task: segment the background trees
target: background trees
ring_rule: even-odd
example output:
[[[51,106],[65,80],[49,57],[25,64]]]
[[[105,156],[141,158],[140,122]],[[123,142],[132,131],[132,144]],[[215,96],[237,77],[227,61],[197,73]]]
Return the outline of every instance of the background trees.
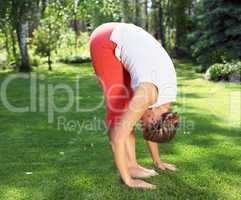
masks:
[[[67,23],[66,22],[67,17],[66,15],[67,11],[66,11],[64,6],[60,1],[56,1],[48,4],[48,5],[44,10],[43,15],[42,13],[42,18],[39,23],[39,26],[34,30],[33,37],[33,43],[35,44],[36,48],[35,47],[35,52],[41,56],[43,56],[47,57],[48,61],[49,70],[52,70],[52,65],[51,67],[52,62],[51,57],[52,52],[57,49],[60,45],[61,40],[61,34],[64,34],[64,28],[63,24]],[[76,25],[74,25],[74,28],[76,28]],[[76,31],[76,35],[78,34]]]
[[[202,0],[197,5],[197,12],[193,19],[195,25],[193,29],[192,36],[192,42],[191,46],[192,52],[192,56],[196,58],[197,61],[201,63],[205,63],[207,66],[214,63],[221,62],[229,61],[233,59],[241,58],[241,5],[240,1],[232,0],[233,1],[219,0],[215,0],[211,1],[207,0]]]
[[[210,65],[217,62],[223,62],[231,60],[240,59],[241,55],[241,16],[241,3],[237,0],[144,0],[59,0],[55,1],[51,0],[0,0],[0,18],[1,40],[3,44],[0,50],[0,54],[7,53],[7,62],[12,65],[14,64],[20,71],[30,71],[36,53],[41,56],[43,61],[49,63],[49,69],[51,69],[52,60],[63,60],[68,59],[73,60],[73,57],[79,57],[87,52],[86,36],[99,25],[105,22],[112,21],[120,21],[135,24],[142,27],[154,35],[173,56],[179,58],[188,58],[202,65],[202,70],[204,70]]]

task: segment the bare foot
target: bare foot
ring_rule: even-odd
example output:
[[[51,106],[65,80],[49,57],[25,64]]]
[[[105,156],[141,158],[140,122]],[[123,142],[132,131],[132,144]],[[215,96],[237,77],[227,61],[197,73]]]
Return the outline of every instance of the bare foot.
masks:
[[[150,169],[145,168],[140,165],[138,165],[138,168],[142,170],[147,172],[148,173],[152,176],[155,176],[159,174],[155,171],[156,170]]]
[[[161,170],[167,170],[176,171],[177,169],[176,165],[162,162],[158,162],[160,163],[156,163],[155,166]]]
[[[131,175],[131,177],[136,178],[146,178],[158,175],[158,173],[153,170],[147,169],[138,165],[139,166],[131,167],[130,166],[129,171]]]
[[[127,185],[132,188],[136,188],[151,189],[156,189],[156,186],[152,184],[151,184],[139,179],[131,179],[131,180]]]

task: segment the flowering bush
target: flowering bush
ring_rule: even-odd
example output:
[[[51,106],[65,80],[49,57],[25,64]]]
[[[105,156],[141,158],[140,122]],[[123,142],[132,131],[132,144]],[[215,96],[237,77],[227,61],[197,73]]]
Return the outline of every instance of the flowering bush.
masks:
[[[209,79],[215,81],[234,81],[236,82],[238,78],[240,82],[241,68],[241,61],[232,61],[234,62],[224,63],[225,64],[217,63],[210,66],[206,73],[206,77],[209,77],[206,79]],[[234,79],[236,80],[233,80]]]

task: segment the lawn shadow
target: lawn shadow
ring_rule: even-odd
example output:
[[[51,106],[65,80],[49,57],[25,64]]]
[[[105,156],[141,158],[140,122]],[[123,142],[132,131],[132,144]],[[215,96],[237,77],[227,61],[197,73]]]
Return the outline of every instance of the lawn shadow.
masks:
[[[176,163],[180,169],[182,174],[174,173],[173,172],[172,179],[173,184],[181,183],[185,186],[187,190],[191,189],[201,195],[205,193],[203,197],[205,199],[218,199],[223,195],[222,190],[218,190],[217,186],[214,185],[220,185],[220,179],[224,181],[229,181],[230,184],[234,186],[241,185],[241,178],[238,178],[241,172],[241,167],[238,163],[240,156],[240,148],[238,149],[241,145],[241,133],[239,128],[228,128],[216,125],[222,123],[221,119],[210,114],[183,113],[182,116],[194,122],[195,125],[191,131],[185,135],[184,131],[179,129],[175,139],[170,144],[160,145],[160,151],[163,158],[167,161]],[[146,150],[145,154],[142,150],[139,159],[144,161],[143,163],[150,167],[152,162]],[[191,173],[195,176],[199,177],[200,180],[196,182],[191,180],[192,184],[186,182],[185,176],[183,174],[188,174]],[[161,175],[159,179],[160,183],[166,182],[166,172],[160,174]],[[210,173],[219,174],[219,176],[214,176],[209,180],[209,175],[205,175],[205,173]],[[179,188],[178,190],[178,194],[185,192],[185,189]],[[185,145],[190,153],[190,155],[185,149]],[[237,177],[234,179],[228,178],[230,177]],[[194,196],[190,199],[196,199]],[[198,174],[202,174],[201,178]],[[189,199],[190,197],[184,197]],[[163,192],[168,190],[165,189]]]
[[[193,122],[194,127],[186,127],[182,123],[174,140],[167,144],[160,145],[161,157],[167,162],[175,162],[181,170],[176,172],[160,172],[159,176],[146,180],[159,186],[157,190],[151,191],[136,190],[130,189],[121,184],[112,156],[107,134],[100,134],[100,130],[83,131],[79,134],[75,131],[57,130],[56,124],[48,124],[46,118],[48,112],[20,114],[3,112],[4,121],[1,126],[0,143],[1,163],[1,186],[6,186],[14,188],[26,188],[34,197],[36,191],[41,194],[39,199],[63,199],[67,200],[78,199],[149,199],[221,199],[226,198],[222,190],[228,183],[231,188],[240,187],[239,177],[241,170],[239,163],[241,142],[240,137],[240,129],[219,125],[225,122],[217,116],[209,113],[199,112],[199,108],[189,105],[185,105],[186,112],[180,112],[183,123],[187,121]],[[102,92],[92,72],[81,73],[81,88],[82,105],[98,102]],[[76,80],[76,72],[66,73],[62,72],[46,73],[47,80],[43,80],[43,84],[52,84],[65,83],[75,88]],[[147,167],[153,167],[151,158],[140,131],[137,131],[137,152],[140,163]],[[93,113],[78,113],[73,109],[62,115],[71,120],[88,120],[95,116],[99,119],[103,117],[104,107]],[[179,73],[187,80],[201,77],[190,70],[190,66],[180,65]],[[204,97],[197,93],[183,92],[182,95],[190,99]],[[57,93],[57,101],[64,103],[68,100],[65,94]],[[17,96],[13,89],[9,97],[16,98]],[[177,102],[178,109],[182,111],[181,104]],[[0,74],[1,81],[6,75]],[[185,87],[184,82],[178,85]],[[15,83],[23,86],[28,84]],[[32,171],[32,175],[25,174]],[[183,73],[180,69],[184,68]]]

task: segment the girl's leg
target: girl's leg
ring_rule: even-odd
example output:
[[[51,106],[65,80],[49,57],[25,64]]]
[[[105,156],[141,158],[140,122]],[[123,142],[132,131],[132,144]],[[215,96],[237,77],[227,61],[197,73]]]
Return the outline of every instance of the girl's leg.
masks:
[[[130,100],[133,94],[130,88],[125,87],[127,83],[130,84],[130,76],[128,72],[124,68],[122,64],[115,56],[114,52],[116,44],[109,40],[113,27],[110,25],[101,26],[94,31],[91,36],[90,45],[90,50],[92,59],[92,63],[94,67],[97,76],[103,89],[104,94],[106,101],[106,122],[109,129],[109,138],[111,141],[111,134],[113,129],[120,119],[122,114],[127,107]],[[127,152],[124,154],[132,156],[128,160],[136,162],[135,151],[135,145],[128,154]],[[132,145],[135,141],[131,139],[131,143],[125,145]],[[134,135],[130,133],[132,139]]]
[[[134,129],[129,136],[127,141],[126,142],[126,149],[127,153],[128,165],[129,168],[133,168],[137,166],[138,166],[137,159],[136,160],[136,155],[135,146],[136,148],[135,141],[135,134]]]
[[[131,177],[142,178],[158,175],[158,173],[153,170],[149,169],[147,169],[139,165],[136,158],[136,145],[135,134],[135,130],[133,129],[126,142],[127,161],[130,173],[133,176]],[[131,81],[130,74],[127,72],[129,71],[124,70],[124,79],[125,85],[129,92],[129,97],[130,97],[125,103],[125,108],[127,108],[131,99],[133,95],[133,92],[131,88]]]
[[[129,73],[125,69],[121,62],[115,57],[114,52],[116,44],[109,40],[109,38],[113,28],[111,24],[104,27],[102,26],[97,29],[91,36],[90,46],[92,61],[96,74],[101,84],[103,89],[106,102],[107,113],[106,118],[106,122],[109,128],[109,137],[111,141],[111,135],[112,129],[115,125],[120,120],[121,116],[127,107],[130,100],[133,94],[130,88],[130,77]],[[126,162],[130,161],[130,166],[137,165],[135,150],[135,136],[133,132],[127,140],[126,149],[126,154],[131,159],[127,159]],[[131,176],[147,177],[148,175],[144,173],[143,169],[130,167],[131,171]]]
[[[124,68],[122,64],[115,56],[115,52],[116,44],[109,40],[114,26],[113,22],[99,26],[91,35],[90,44],[90,49],[92,61],[93,66],[98,79],[102,87],[106,102],[106,122],[109,129],[112,129],[119,120],[123,111],[125,107],[125,101],[129,98],[127,93],[127,89],[125,88],[124,79]]]

